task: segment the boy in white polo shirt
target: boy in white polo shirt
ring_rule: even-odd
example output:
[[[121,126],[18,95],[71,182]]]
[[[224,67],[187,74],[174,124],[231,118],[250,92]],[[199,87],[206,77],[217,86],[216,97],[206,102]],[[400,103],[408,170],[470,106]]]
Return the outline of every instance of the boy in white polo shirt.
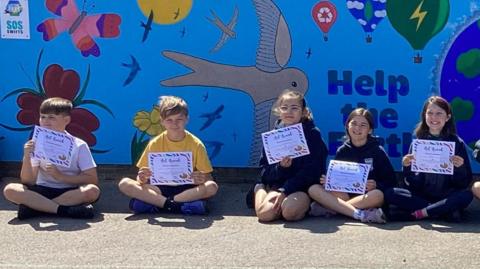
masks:
[[[92,219],[94,215],[92,203],[98,199],[100,193],[95,163],[88,146],[83,140],[74,136],[74,147],[70,167],[57,166],[44,160],[32,158],[36,141],[30,140],[25,143],[20,179],[22,183],[10,183],[4,189],[4,196],[10,201],[19,205],[18,218],[22,220],[48,213],[64,217]],[[73,107],[71,101],[63,98],[55,97],[44,100],[40,107],[40,116],[39,123],[41,127],[68,134],[65,129],[70,122],[70,114]]]

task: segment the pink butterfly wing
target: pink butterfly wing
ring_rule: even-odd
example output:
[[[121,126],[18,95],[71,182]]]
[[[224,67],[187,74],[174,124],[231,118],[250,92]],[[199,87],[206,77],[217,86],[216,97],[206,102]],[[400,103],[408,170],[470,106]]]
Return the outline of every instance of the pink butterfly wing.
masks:
[[[119,26],[121,22],[121,17],[116,14],[99,14],[95,15],[87,16],[82,23],[82,25],[84,24],[87,32],[91,35],[95,37],[99,37],[110,38],[117,37],[120,33]]]
[[[100,50],[98,46],[95,42],[92,37],[84,28],[81,24],[72,34],[71,36],[74,44],[81,52],[84,57],[88,57],[90,55],[97,57],[100,55]]]
[[[79,13],[74,0],[46,0],[46,6],[48,10],[57,15],[62,17],[60,18],[51,18],[44,21],[37,26],[37,31],[43,33],[43,40],[47,41],[51,40],[64,31],[68,30],[79,15]]]
[[[100,50],[98,46],[93,39],[93,37],[99,37],[110,38],[118,36],[120,32],[119,27],[121,20],[120,16],[113,14],[98,14],[96,15],[86,16],[82,21],[79,26],[72,35],[72,38],[77,48],[81,50],[83,56],[88,57],[86,56],[92,55],[98,57],[100,54]]]

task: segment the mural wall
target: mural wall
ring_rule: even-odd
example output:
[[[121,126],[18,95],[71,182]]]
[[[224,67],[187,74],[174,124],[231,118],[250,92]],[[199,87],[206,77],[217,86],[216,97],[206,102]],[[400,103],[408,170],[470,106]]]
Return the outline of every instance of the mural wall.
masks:
[[[0,161],[21,161],[22,148],[38,119],[38,106],[46,97],[59,96],[72,100],[75,107],[67,131],[87,141],[99,164],[133,164],[150,138],[163,130],[159,123],[157,102],[160,95],[179,95],[190,105],[190,120],[187,128],[202,139],[215,166],[243,167],[256,165],[261,151],[260,133],[268,131],[274,118],[270,108],[278,94],[286,88],[304,92],[332,157],[341,143],[344,132],[343,123],[350,111],[357,107],[367,107],[375,114],[376,134],[383,138],[385,148],[396,168],[400,170],[400,158],[407,152],[424,100],[432,94],[442,95],[452,103],[460,135],[471,147],[480,135],[480,1],[418,0],[341,0],[319,1],[259,0],[244,1],[232,0],[144,0],[130,1],[82,0],[0,0],[2,16],[0,83]],[[474,164],[475,172],[480,173],[480,165]],[[28,24],[19,18],[28,18]],[[24,38],[8,38],[17,35]]]

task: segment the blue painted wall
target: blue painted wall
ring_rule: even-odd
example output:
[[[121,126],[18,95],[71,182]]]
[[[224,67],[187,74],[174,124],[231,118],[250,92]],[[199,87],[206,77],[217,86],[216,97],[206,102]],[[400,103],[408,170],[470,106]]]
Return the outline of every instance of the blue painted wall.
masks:
[[[77,98],[77,107],[89,110],[78,113],[96,117],[99,125],[81,129],[96,120],[83,121],[79,118],[77,129],[88,137],[97,162],[101,164],[130,164],[149,136],[138,127],[147,128],[148,119],[160,95],[179,95],[190,105],[190,121],[187,128],[205,142],[214,166],[253,166],[260,150],[254,135],[268,129],[271,99],[294,81],[297,88],[306,91],[307,100],[332,156],[341,141],[344,117],[355,106],[367,106],[378,116],[376,134],[386,139],[385,147],[395,167],[399,170],[401,157],[407,149],[424,100],[433,93],[445,96],[454,106],[460,136],[469,144],[480,138],[480,75],[478,50],[480,45],[479,1],[450,1],[445,25],[429,16],[439,13],[427,1],[417,0],[411,10],[391,10],[395,0],[390,0],[385,11],[376,14],[387,14],[370,34],[373,42],[366,42],[367,33],[346,6],[364,3],[363,15],[374,14],[375,6],[383,2],[371,0],[354,1],[330,0],[336,10],[336,20],[328,31],[328,42],[312,16],[312,10],[319,1],[217,1],[213,0],[193,1],[155,1],[155,7],[147,7],[144,1],[90,1],[72,0],[63,2],[69,5],[76,3],[78,10],[87,12],[87,18],[95,14],[116,14],[122,19],[120,23],[111,15],[111,28],[104,29],[112,38],[92,37],[99,49],[99,55],[83,56],[71,34],[64,32],[47,42],[37,28],[48,19],[65,17],[68,28],[72,26],[67,14],[54,14],[46,7],[59,7],[62,1],[31,1],[29,5],[30,15],[30,40],[0,39],[2,62],[0,66],[0,99],[0,161],[21,161],[22,146],[30,134],[26,106],[31,108],[35,102],[15,90],[25,88],[32,89],[41,101],[40,87],[49,95],[55,92],[70,92],[78,98],[84,88],[83,99]],[[421,27],[421,23],[441,25],[437,33],[429,39],[423,50],[415,50],[398,29],[412,23]],[[62,87],[57,84],[61,76],[71,80],[78,73],[79,87],[77,95],[74,87],[67,83]],[[142,27],[141,22],[147,24],[150,10],[154,10],[151,29],[142,43],[147,26]],[[77,31],[89,28],[86,22],[97,21],[98,16],[81,22]],[[466,67],[457,60],[463,55],[474,62]],[[134,58],[140,69],[130,75]],[[395,15],[405,18],[403,22],[388,20]],[[421,63],[413,63],[418,52],[423,58]],[[219,115],[207,124],[208,116]],[[480,165],[474,164],[475,172],[480,172]],[[148,132],[159,131],[152,126]],[[194,76],[180,77],[191,72]]]

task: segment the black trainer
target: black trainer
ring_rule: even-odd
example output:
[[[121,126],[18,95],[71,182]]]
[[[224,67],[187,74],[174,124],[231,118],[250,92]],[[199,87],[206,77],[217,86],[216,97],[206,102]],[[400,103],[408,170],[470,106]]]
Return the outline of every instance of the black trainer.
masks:
[[[94,216],[94,209],[92,205],[90,204],[86,204],[88,205],[69,206],[67,212],[67,216],[71,218],[80,219],[92,219]]]
[[[20,204],[18,209],[18,213],[17,217],[19,220],[23,220],[35,217],[42,215],[42,212],[32,209],[26,206],[27,205]]]

